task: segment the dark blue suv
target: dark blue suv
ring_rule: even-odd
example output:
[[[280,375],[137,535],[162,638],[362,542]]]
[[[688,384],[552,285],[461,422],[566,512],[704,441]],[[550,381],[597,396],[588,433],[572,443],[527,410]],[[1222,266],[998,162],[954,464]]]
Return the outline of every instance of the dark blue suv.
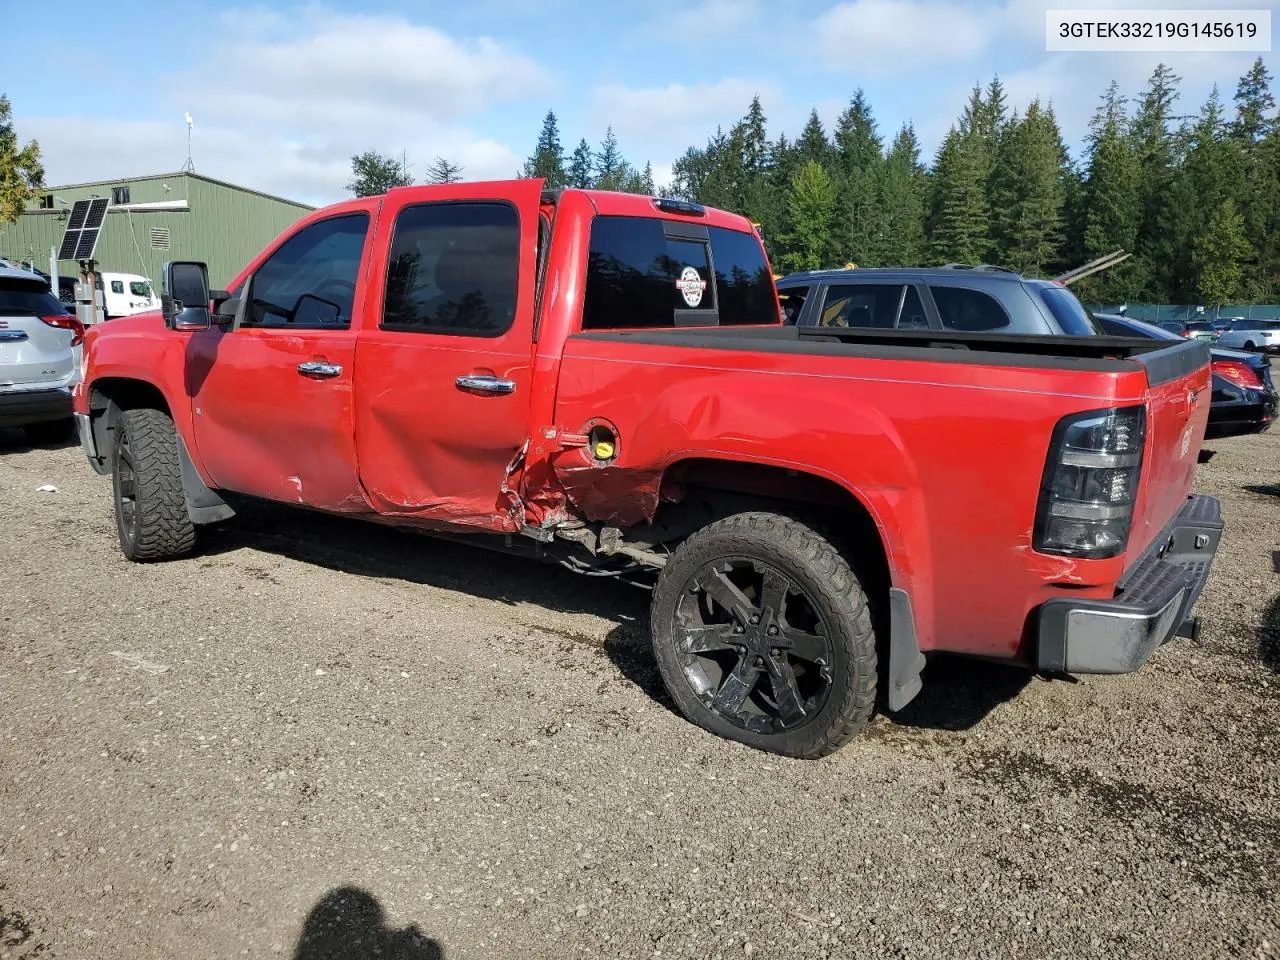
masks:
[[[1103,332],[1072,292],[1057,281],[1025,278],[1017,273],[1000,267],[951,264],[933,268],[876,268],[842,269],[796,273],[784,277],[776,283],[786,323],[804,326],[833,326],[854,328],[936,330],[979,333],[1092,336]]]

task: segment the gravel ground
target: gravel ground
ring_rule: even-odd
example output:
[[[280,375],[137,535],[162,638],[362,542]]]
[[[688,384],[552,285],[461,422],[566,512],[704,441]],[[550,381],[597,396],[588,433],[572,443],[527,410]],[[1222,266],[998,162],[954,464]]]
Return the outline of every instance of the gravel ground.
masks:
[[[645,646],[645,595],[633,589],[369,525],[261,506],[213,537],[198,557],[163,565],[130,565],[116,547],[107,480],[91,473],[77,447],[27,449],[18,434],[0,434],[0,895],[0,957],[170,958],[177,957],[413,958],[734,957],[1272,957],[1280,955],[1280,597],[1280,433],[1212,442],[1197,488],[1222,497],[1229,528],[1202,603],[1203,639],[1167,645],[1139,675],[1048,682],[1006,668],[937,660],[919,701],[823,762],[786,761],[710,737],[673,714]]]

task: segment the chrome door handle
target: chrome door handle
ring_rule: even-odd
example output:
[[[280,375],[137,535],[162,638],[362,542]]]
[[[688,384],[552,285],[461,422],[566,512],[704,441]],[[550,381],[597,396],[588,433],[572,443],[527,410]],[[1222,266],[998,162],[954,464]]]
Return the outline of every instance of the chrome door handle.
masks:
[[[495,395],[504,395],[513,393],[515,389],[514,381],[486,375],[464,375],[456,378],[456,386],[462,390]]]
[[[326,378],[336,377],[342,373],[342,366],[321,361],[308,361],[299,364],[297,369],[300,374],[307,376]]]

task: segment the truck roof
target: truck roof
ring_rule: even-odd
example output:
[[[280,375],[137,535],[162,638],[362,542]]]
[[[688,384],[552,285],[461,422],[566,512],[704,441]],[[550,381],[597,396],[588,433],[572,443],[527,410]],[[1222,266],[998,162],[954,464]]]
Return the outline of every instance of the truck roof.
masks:
[[[716,208],[667,198],[596,189],[565,188],[561,190],[543,190],[543,200],[555,203],[561,196],[572,193],[581,194],[588,198],[598,215],[612,216],[659,217],[752,233],[756,231],[749,218]],[[487,186],[498,189],[510,186],[519,180],[496,180],[490,181],[467,182],[466,186],[482,194]],[[431,185],[413,185],[406,187],[395,187],[388,191],[388,195],[405,191],[431,189]],[[689,208],[691,212],[684,212],[674,207],[678,205]],[[668,209],[659,208],[658,203],[672,204]]]

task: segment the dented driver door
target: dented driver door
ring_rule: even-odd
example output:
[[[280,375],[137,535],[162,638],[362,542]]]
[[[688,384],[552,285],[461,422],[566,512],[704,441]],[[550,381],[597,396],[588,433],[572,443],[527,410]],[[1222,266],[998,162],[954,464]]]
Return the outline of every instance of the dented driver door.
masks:
[[[376,510],[433,526],[511,530],[513,525],[501,490],[509,467],[525,443],[528,428],[541,180],[497,184],[459,184],[393,192],[382,207],[367,321],[356,345],[356,439],[361,483]]]
[[[377,197],[350,202],[306,218],[258,258],[235,294],[248,299],[240,329],[214,327],[190,338],[186,369],[187,389],[192,402],[194,436],[201,460],[218,488],[340,512],[368,512],[356,472],[354,434],[354,359],[369,258],[368,243],[377,209]]]

